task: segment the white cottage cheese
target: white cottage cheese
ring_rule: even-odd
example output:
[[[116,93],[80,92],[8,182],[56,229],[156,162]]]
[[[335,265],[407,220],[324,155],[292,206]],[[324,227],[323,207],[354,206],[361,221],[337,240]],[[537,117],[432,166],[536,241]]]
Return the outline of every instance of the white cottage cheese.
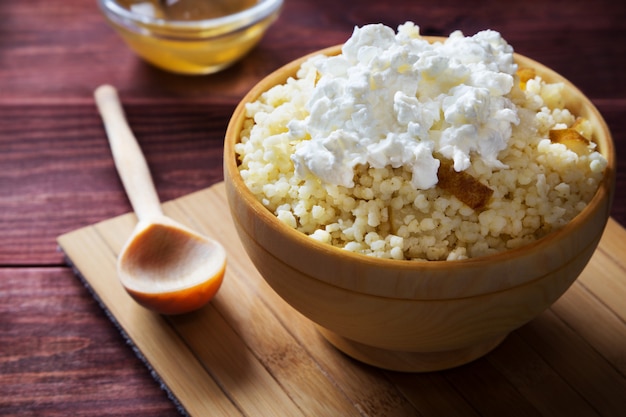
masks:
[[[549,130],[573,126],[576,118],[559,103],[561,84],[547,84],[538,77],[528,80],[521,90],[512,49],[496,31],[484,31],[467,38],[457,30],[444,42],[430,44],[419,35],[419,28],[410,22],[400,26],[397,33],[384,25],[369,25],[356,29],[337,57],[318,56],[303,64],[297,77],[264,93],[258,101],[247,106],[248,120],[236,150],[241,159],[240,172],[248,187],[280,220],[318,240],[363,254],[398,259],[450,260],[479,256],[523,245],[559,227],[573,218],[593,195],[607,163],[590,142],[588,154],[580,155],[548,139]],[[441,158],[451,160],[455,171],[466,172],[494,191],[488,206],[476,211],[437,186]],[[590,139],[589,123],[577,123],[577,130]]]
[[[354,167],[360,164],[368,164],[373,168],[405,167],[411,170],[413,187],[427,189],[436,185],[439,160],[432,155],[434,151],[453,160],[455,170],[460,171],[469,168],[471,154],[479,156],[490,166],[502,167],[497,154],[506,147],[511,135],[511,125],[519,123],[516,109],[507,94],[511,92],[517,67],[513,62],[513,50],[496,31],[485,31],[467,38],[455,31],[443,44],[431,44],[420,38],[418,29],[412,24],[401,26],[397,35],[387,26],[379,24],[357,28],[343,47],[341,55],[318,62],[319,81],[306,106],[309,116],[301,121],[294,121],[288,126],[295,138],[307,134],[311,138],[297,146],[292,159],[300,177],[310,172],[326,182],[353,188]]]

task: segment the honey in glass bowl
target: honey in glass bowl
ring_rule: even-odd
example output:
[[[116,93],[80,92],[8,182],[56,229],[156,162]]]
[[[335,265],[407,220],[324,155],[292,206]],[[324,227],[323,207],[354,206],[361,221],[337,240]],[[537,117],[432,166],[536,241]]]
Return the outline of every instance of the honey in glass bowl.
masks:
[[[98,0],[101,8],[107,19],[132,50],[146,61],[158,67],[172,72],[184,74],[207,74],[219,71],[231,65],[246,54],[259,42],[266,30],[277,18],[283,0],[238,0],[234,1],[184,0],[175,2],[168,0],[169,6],[163,8],[158,0]]]

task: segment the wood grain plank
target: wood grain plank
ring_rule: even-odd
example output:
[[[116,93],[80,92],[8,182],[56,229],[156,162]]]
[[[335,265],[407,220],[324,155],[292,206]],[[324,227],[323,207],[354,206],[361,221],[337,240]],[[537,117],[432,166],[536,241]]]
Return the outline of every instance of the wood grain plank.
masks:
[[[551,311],[555,314],[596,350],[615,368],[622,374],[626,376],[626,323],[600,299],[591,294],[580,282],[575,282],[569,290],[551,307]],[[624,294],[620,295],[624,301]]]
[[[557,317],[552,311],[548,310],[542,316],[542,322],[535,321],[531,322],[519,330],[520,336],[565,380],[600,414],[604,416],[616,416],[621,414],[626,408],[626,379],[601,355],[570,327]]]
[[[544,416],[571,416],[575,415],[594,416],[599,415],[579,393],[574,390],[542,357],[524,342],[517,333],[513,333],[496,349],[487,357],[488,361],[505,376],[510,383]],[[543,322],[540,318],[535,321],[539,327]]]
[[[248,347],[228,321],[231,317],[223,316],[222,305],[231,302],[222,294],[213,300],[212,304],[192,314],[172,317],[168,318],[178,335],[192,350],[200,362],[205,374],[199,373],[198,378],[213,377],[224,390],[224,394],[234,402],[244,415],[278,415],[282,413],[292,416],[301,416],[305,415],[283,389],[283,385],[273,377]],[[202,416],[194,401],[188,403],[194,415]],[[170,377],[178,374],[175,369],[167,369]],[[232,281],[233,277],[228,275],[227,280]],[[192,382],[201,384],[201,379]]]
[[[421,415],[426,416],[466,417],[479,416],[478,412],[474,409],[446,378],[444,373],[434,373],[416,374],[393,372],[386,372],[387,376],[398,388],[407,399],[414,405]]]
[[[167,380],[167,385],[172,392],[192,415],[216,415],[231,416],[239,414],[238,410],[212,378],[207,378],[201,364],[162,316],[154,314],[135,303],[117,281],[114,250],[101,238],[95,227],[87,227],[60,237],[58,242],[72,259],[75,266],[85,278],[92,289],[102,301],[108,311],[124,331],[129,339],[162,378],[166,378],[167,370],[176,370],[175,374]],[[106,224],[107,229],[115,227],[114,221]]]
[[[142,417],[179,415],[174,405],[129,347],[95,301],[69,268],[52,267],[48,268],[1,268],[0,273],[0,412],[3,416],[75,416],[90,417],[132,415]]]
[[[615,257],[620,255],[610,255],[603,250],[598,250],[594,255],[598,262],[590,263],[578,279],[579,283],[598,298],[620,318],[624,322],[626,322],[626,303],[624,303],[624,294],[626,294],[626,268],[616,261]]]
[[[456,390],[464,397],[481,416],[511,416],[540,416],[541,414],[525,396],[517,390],[513,384],[495,367],[486,360],[478,360],[455,369],[444,372],[445,377]]]
[[[611,215],[616,222],[626,227],[626,171],[624,168],[624,161],[626,161],[626,123],[624,123],[624,116],[626,109],[626,99],[622,98],[616,98],[612,99],[592,99],[593,102],[601,113],[609,128],[613,138],[616,155],[617,169],[615,174],[616,178],[615,194],[613,204],[611,210]],[[626,80],[621,82],[626,84]],[[621,96],[626,97],[626,95]]]
[[[11,34],[11,44],[5,46],[5,58],[0,69],[0,79],[14,81],[6,84],[3,99],[21,97],[80,97],[100,83],[116,80],[121,90],[146,97],[241,97],[255,81],[280,65],[306,53],[344,41],[355,26],[370,22],[380,22],[394,27],[410,19],[422,25],[424,34],[447,35],[458,28],[469,34],[489,28],[501,31],[507,40],[520,51],[544,62],[568,76],[592,96],[603,97],[623,97],[624,83],[617,68],[624,68],[625,44],[619,41],[626,13],[625,3],[608,0],[598,0],[593,8],[582,2],[559,3],[549,2],[520,2],[515,4],[491,1],[472,4],[457,1],[425,6],[419,2],[388,3],[371,0],[342,5],[341,12],[337,11],[337,3],[330,0],[311,2],[307,0],[292,0],[286,3],[279,19],[254,51],[228,70],[210,77],[192,78],[178,76],[159,71],[145,64],[134,55],[101,17],[95,3],[73,2],[60,9],[51,8],[44,0],[34,0],[27,4],[3,5],[0,10],[7,34]],[[42,62],[46,64],[46,77],[41,77]]]
[[[609,218],[608,222],[603,235],[599,246],[599,250],[607,254],[611,258],[611,262],[617,264],[623,269],[626,275],[626,259],[615,255],[619,254],[624,248],[624,241],[626,238],[626,229],[622,226],[613,218]]]
[[[0,105],[0,147],[2,154],[0,177],[0,233],[5,238],[0,241],[0,265],[63,264],[62,254],[57,251],[56,236],[127,212],[131,209],[115,170],[102,122],[92,101],[77,105]],[[152,171],[155,183],[162,201],[167,201],[207,187],[222,179],[222,151],[223,137],[233,105],[211,106],[193,104],[179,105],[124,105],[127,115]]]

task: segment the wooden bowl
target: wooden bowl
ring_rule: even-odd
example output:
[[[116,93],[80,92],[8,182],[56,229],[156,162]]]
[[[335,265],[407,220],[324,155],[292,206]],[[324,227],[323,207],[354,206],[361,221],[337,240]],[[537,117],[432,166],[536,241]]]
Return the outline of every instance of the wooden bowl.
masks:
[[[398,371],[433,371],[459,366],[485,355],[500,343],[510,332],[531,320],[555,302],[577,278],[595,251],[608,219],[613,194],[615,171],[614,147],[609,129],[596,108],[575,86],[550,69],[524,56],[516,55],[516,62],[522,66],[531,67],[547,81],[565,83],[565,102],[568,109],[592,122],[599,149],[608,161],[606,172],[597,192],[586,208],[563,228],[526,246],[493,255],[456,261],[414,262],[375,258],[353,253],[318,242],[283,224],[252,195],[240,176],[234,146],[238,141],[245,117],[244,103],[255,101],[262,92],[294,75],[308,55],[282,67],[258,83],[243,99],[234,112],[225,137],[224,174],[228,199],[236,227],[247,253],[260,273],[276,292],[294,308],[314,322],[327,340],[342,351],[356,359],[375,366]],[[319,52],[331,55],[340,53],[340,47],[336,46]]]

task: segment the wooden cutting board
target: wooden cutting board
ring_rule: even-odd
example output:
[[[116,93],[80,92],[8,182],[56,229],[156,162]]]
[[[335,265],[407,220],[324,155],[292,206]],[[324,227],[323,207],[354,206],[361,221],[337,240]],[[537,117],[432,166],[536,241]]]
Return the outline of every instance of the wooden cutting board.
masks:
[[[485,357],[459,368],[434,373],[412,374],[380,370],[352,360],[329,345],[317,332],[314,325],[279,298],[257,273],[241,246],[230,217],[223,182],[214,186],[164,204],[165,214],[221,241],[228,251],[229,261],[223,286],[210,304],[195,313],[170,317],[157,315],[137,305],[126,293],[117,280],[115,266],[117,254],[134,227],[137,218],[130,213],[62,235],[58,241],[68,260],[137,353],[183,411],[192,416],[388,416],[555,415],[593,415],[616,416],[626,414],[626,231],[611,218],[598,249],[582,275],[558,302],[536,319],[514,332],[497,348]]]

